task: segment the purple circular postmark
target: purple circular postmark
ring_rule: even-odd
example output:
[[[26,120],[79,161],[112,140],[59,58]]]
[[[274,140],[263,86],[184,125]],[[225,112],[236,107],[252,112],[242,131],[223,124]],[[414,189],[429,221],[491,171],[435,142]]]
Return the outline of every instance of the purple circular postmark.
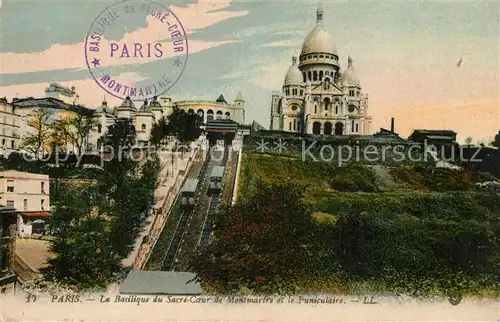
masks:
[[[155,2],[130,0],[111,5],[104,9],[96,18],[90,28],[85,41],[85,58],[87,66],[93,79],[104,91],[117,98],[124,99],[129,96],[131,100],[138,101],[147,100],[166,92],[175,84],[184,71],[188,56],[188,42],[184,28],[175,14],[166,6]]]

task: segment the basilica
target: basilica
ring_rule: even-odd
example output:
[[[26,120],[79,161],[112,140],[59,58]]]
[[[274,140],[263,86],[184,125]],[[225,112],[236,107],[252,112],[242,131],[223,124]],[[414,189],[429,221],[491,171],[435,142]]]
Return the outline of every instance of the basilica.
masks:
[[[334,41],[323,25],[323,10],[320,4],[317,10],[317,20],[315,28],[309,33],[304,41],[299,59],[292,57],[292,63],[286,74],[281,92],[273,92],[271,104],[271,120],[270,129],[275,130],[322,135],[368,135],[371,131],[371,118],[368,114],[368,96],[362,92],[360,83],[355,71],[351,57],[348,58],[348,67],[341,72],[339,58]]]

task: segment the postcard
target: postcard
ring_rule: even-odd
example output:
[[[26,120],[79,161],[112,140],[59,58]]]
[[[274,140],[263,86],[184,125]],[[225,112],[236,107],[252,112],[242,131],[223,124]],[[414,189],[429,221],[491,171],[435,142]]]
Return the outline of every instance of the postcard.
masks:
[[[0,0],[0,292],[0,321],[500,321],[500,3],[487,1],[463,2],[350,1],[130,0]]]

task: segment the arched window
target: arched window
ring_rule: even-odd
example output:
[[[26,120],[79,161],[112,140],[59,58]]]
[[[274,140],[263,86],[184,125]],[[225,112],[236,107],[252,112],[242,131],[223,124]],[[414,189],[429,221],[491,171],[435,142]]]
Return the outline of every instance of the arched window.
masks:
[[[327,111],[329,110],[330,104],[331,103],[330,98],[328,98],[328,97],[324,99],[324,110]]]
[[[318,75],[317,71],[313,71],[313,80],[316,81],[317,81],[318,77]]]
[[[320,133],[321,131],[321,124],[318,122],[314,122],[313,125],[313,134],[318,135],[322,133]]]
[[[97,128],[98,133],[101,133],[102,131],[102,126],[103,125],[99,124],[98,123]]]
[[[146,125],[144,124],[141,125],[141,130],[145,131],[146,129]]]
[[[214,114],[213,110],[209,109],[207,112],[207,121],[212,121],[214,118]]]
[[[292,123],[290,120],[289,125],[289,131],[293,130],[292,129]]]
[[[222,119],[223,112],[219,110],[219,111],[216,112],[216,119]]]
[[[294,119],[293,122],[293,130],[296,131],[296,119]]]
[[[311,81],[312,81],[312,74],[310,70],[308,73],[308,80]]]
[[[305,84],[306,80],[306,74],[307,73],[303,72],[303,81]]]
[[[323,71],[320,71],[319,74],[319,80],[322,80],[323,78]]]
[[[324,134],[327,135],[331,135],[332,133],[332,123],[328,122],[327,121],[324,125]]]
[[[314,106],[314,113],[317,114],[317,104],[315,101]]]

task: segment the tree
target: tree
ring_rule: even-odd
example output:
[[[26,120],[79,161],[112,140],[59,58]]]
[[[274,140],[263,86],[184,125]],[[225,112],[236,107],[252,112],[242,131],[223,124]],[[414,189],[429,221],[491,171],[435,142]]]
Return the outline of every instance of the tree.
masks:
[[[311,217],[301,199],[301,191],[290,185],[270,185],[258,182],[259,189],[255,196],[246,202],[238,204],[223,211],[215,223],[214,242],[208,247],[206,252],[193,262],[192,267],[201,281],[220,285],[222,291],[237,291],[243,286],[257,291],[278,292],[294,292],[294,283],[306,273],[310,263],[309,248],[313,239],[311,235],[313,224]]]
[[[171,134],[171,127],[168,122],[168,120],[164,117],[162,117],[158,122],[154,124],[151,130],[151,134],[150,139],[151,143],[153,144],[157,147],[161,144],[162,140],[166,138],[167,136]]]
[[[467,145],[471,145],[472,143],[472,137],[467,137],[465,140],[465,144]]]
[[[85,289],[92,288],[102,288],[113,281],[114,275],[120,268],[120,259],[114,251],[109,242],[108,224],[102,211],[103,198],[95,187],[82,188],[75,188],[69,185],[59,185],[58,190],[58,200],[53,204],[54,208],[53,215],[47,220],[55,239],[51,241],[49,250],[57,256],[48,261],[48,267],[42,270],[48,281],[55,281]]]
[[[30,128],[29,132],[24,135],[22,139],[22,145],[23,149],[34,156],[38,161],[40,158],[40,156],[44,154],[46,150],[46,145],[48,141],[52,134],[52,130],[51,126],[50,121],[53,115],[51,111],[45,108],[40,108],[35,110],[29,118],[27,123]]]
[[[97,120],[90,114],[77,114],[75,117],[67,119],[62,119],[57,121],[53,124],[54,132],[58,138],[59,137],[64,138],[71,143],[76,150],[76,154],[80,156],[84,153],[89,133],[97,126]]]
[[[494,140],[491,144],[495,147],[499,149],[500,149],[500,130],[496,136],[495,136]]]
[[[187,113],[183,110],[177,108],[172,114],[168,116],[168,123],[170,126],[170,132],[176,136],[179,141],[183,144],[187,144],[195,140],[200,136],[201,132],[200,128],[202,124],[201,118],[198,114],[192,113]]]

